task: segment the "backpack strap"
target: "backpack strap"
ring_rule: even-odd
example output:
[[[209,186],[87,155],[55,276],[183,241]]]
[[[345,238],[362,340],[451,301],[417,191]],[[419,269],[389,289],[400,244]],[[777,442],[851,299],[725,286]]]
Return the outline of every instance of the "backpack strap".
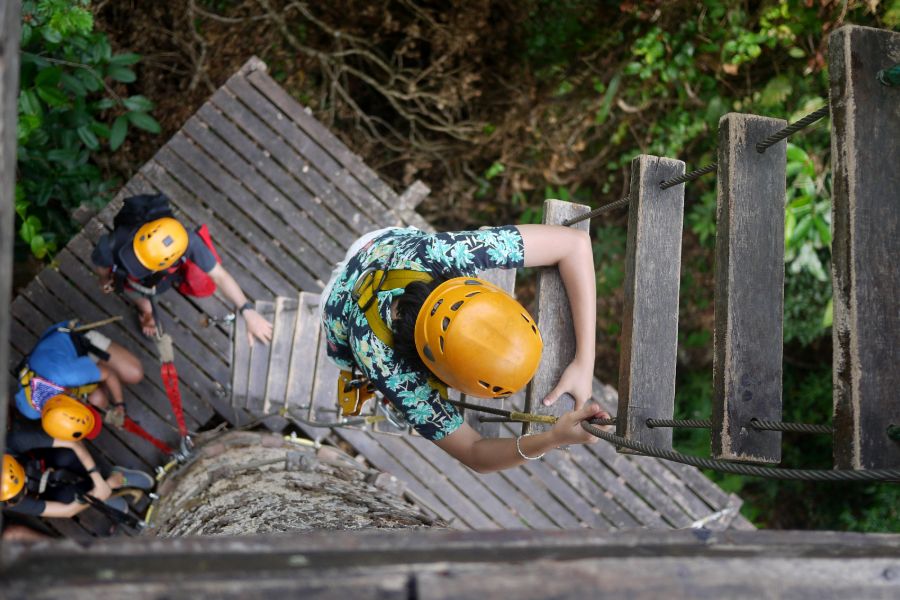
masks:
[[[405,288],[409,283],[418,282],[428,283],[434,279],[428,272],[401,269],[389,270],[381,270],[373,268],[368,268],[362,273],[354,285],[351,296],[365,316],[369,326],[377,337],[389,347],[393,347],[393,333],[381,317],[378,307],[377,298],[378,292]]]

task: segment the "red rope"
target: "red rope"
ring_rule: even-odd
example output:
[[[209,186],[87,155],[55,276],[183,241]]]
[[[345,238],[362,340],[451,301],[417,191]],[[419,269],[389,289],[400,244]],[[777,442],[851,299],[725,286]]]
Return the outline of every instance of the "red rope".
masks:
[[[162,441],[152,435],[131,418],[125,415],[123,427],[125,430],[137,435],[146,440],[167,455],[173,454],[174,450]]]
[[[181,396],[178,381],[178,376],[173,362],[166,362],[161,364],[161,376],[179,428],[180,433],[182,437],[187,437],[188,433],[184,418]]]

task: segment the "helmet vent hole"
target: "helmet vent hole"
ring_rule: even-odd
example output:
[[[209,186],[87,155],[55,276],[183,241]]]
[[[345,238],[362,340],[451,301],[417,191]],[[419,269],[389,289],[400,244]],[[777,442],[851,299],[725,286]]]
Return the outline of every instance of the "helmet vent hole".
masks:
[[[429,346],[426,344],[423,348],[423,353],[427,359],[433,362],[435,362],[435,358]]]
[[[465,281],[465,285],[470,285],[474,286],[476,285],[481,287],[482,283],[476,280],[475,280],[470,279]]]
[[[522,318],[527,322],[530,322],[530,320],[527,315],[526,315],[523,313],[521,313]]]
[[[443,336],[439,336],[439,342],[440,348],[442,355],[444,352],[444,338]]]
[[[495,386],[492,388],[492,392],[496,394],[502,391],[503,389],[503,388],[499,386]]]
[[[538,333],[537,328],[532,323],[531,327],[532,331],[536,334]]]
[[[442,321],[442,330],[446,332],[450,323],[450,318],[448,317],[444,317]]]
[[[473,291],[475,292],[471,292],[465,295],[466,298],[472,297],[481,293],[480,291]]]
[[[463,304],[465,302],[461,300],[451,305],[451,307],[450,307],[452,311],[457,311]]]
[[[71,435],[76,439],[77,439],[81,437],[81,432],[75,432]]]
[[[435,316],[434,315],[443,302],[443,299],[439,299],[434,305],[430,313],[431,316]]]
[[[480,380],[478,382],[480,385],[486,389],[490,389],[490,384]]]
[[[507,397],[511,395],[511,391],[507,391],[497,394],[497,397]]]

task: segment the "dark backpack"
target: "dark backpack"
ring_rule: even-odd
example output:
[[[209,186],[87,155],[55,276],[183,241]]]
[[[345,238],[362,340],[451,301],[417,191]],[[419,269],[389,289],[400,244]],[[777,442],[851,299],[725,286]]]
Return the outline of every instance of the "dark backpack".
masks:
[[[163,194],[144,194],[126,198],[123,202],[123,206],[113,219],[114,231],[124,229],[130,232],[145,223],[164,217],[175,218],[168,197]]]

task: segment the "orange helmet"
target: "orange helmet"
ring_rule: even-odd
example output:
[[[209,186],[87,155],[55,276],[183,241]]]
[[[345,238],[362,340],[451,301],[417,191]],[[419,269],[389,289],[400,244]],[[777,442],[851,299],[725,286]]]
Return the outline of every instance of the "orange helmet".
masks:
[[[543,346],[540,333],[533,319],[524,307],[501,289],[486,281],[477,278],[459,277],[440,284],[427,298],[416,319],[414,337],[418,353],[426,366],[444,383],[466,394],[478,397],[499,398],[508,396],[522,389],[533,377],[539,363]]]
[[[26,479],[24,468],[14,457],[8,454],[4,454],[2,460],[2,473],[0,473],[0,501],[7,501],[19,494],[25,485]]]
[[[102,426],[102,420],[94,409],[66,395],[58,394],[47,401],[42,410],[42,425],[46,433],[56,439],[67,441],[76,441],[84,439],[93,439],[98,435]]]
[[[163,270],[168,268],[184,254],[187,249],[189,240],[188,232],[180,222],[170,217],[164,217],[144,224],[136,232],[132,243],[134,255],[143,267],[154,272]]]

